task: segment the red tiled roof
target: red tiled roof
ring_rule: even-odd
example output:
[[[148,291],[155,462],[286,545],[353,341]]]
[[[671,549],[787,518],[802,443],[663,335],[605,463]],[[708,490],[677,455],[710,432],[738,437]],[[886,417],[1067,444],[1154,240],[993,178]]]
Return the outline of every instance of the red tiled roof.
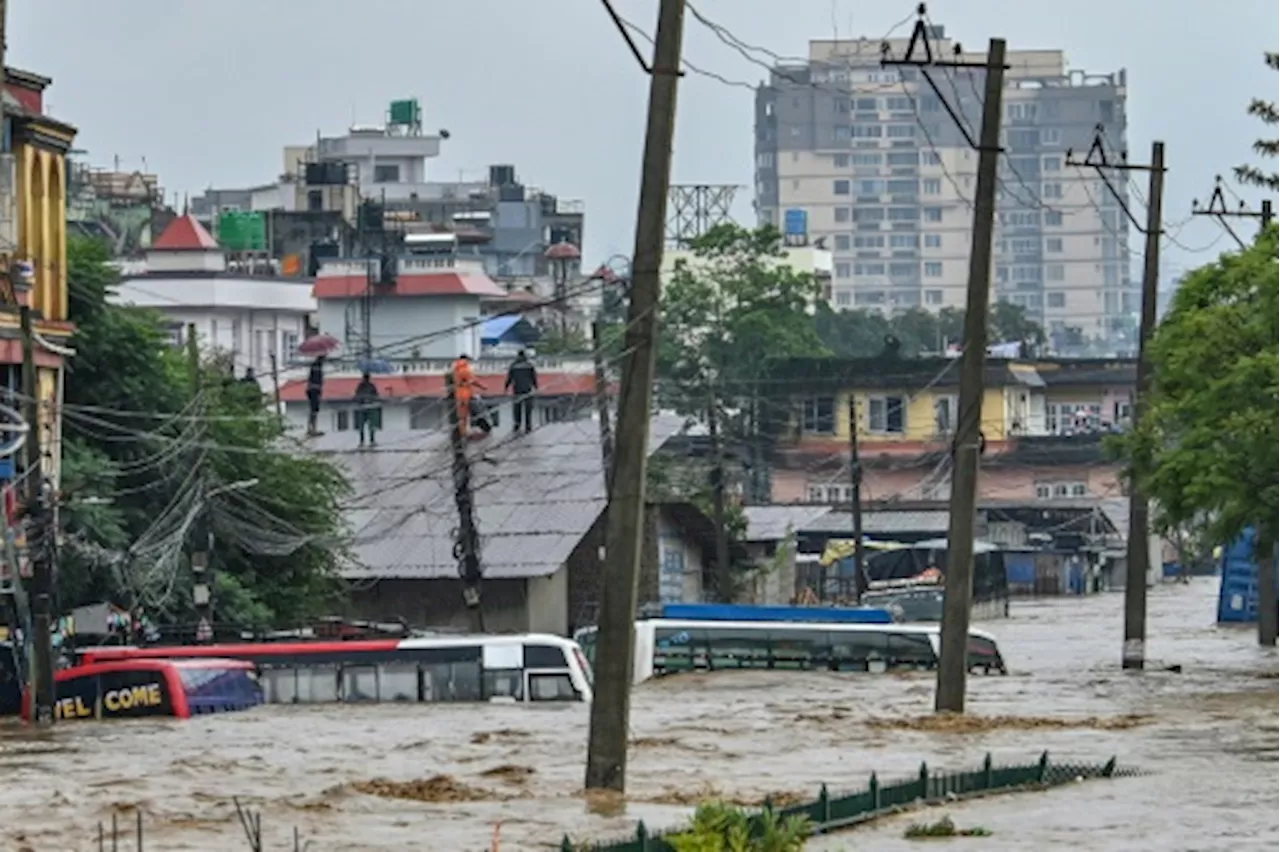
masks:
[[[413,398],[442,398],[446,396],[444,375],[418,374],[401,375],[376,375],[371,377],[382,400]],[[556,373],[548,372],[539,374],[539,387],[537,394],[543,396],[561,396],[593,394],[595,389],[594,376],[588,373]],[[358,377],[334,377],[325,379],[323,397],[327,401],[348,401],[354,399],[355,389],[360,380]],[[477,376],[482,395],[492,398],[504,395],[503,386],[506,376],[499,374]],[[306,400],[306,380],[298,379],[284,384],[279,391],[283,402],[301,402]]]
[[[188,214],[174,219],[153,243],[150,249],[162,251],[198,251],[219,250],[219,244],[193,216]]]
[[[389,288],[375,288],[381,295],[396,296],[430,296],[471,295],[483,297],[504,297],[506,292],[485,275],[474,273],[439,272],[424,274],[404,274],[398,275],[394,286]],[[359,275],[347,276],[330,276],[317,278],[313,290],[313,296],[317,299],[329,299],[352,298],[363,296],[367,285],[367,277]]]

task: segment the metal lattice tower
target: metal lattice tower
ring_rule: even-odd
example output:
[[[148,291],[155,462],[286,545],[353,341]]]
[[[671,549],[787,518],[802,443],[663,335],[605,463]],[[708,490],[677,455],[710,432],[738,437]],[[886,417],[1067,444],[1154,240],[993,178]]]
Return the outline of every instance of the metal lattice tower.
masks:
[[[668,201],[669,208],[666,229],[666,239],[669,244],[678,247],[684,246],[717,225],[732,222],[731,209],[738,185],[675,184],[671,186]]]

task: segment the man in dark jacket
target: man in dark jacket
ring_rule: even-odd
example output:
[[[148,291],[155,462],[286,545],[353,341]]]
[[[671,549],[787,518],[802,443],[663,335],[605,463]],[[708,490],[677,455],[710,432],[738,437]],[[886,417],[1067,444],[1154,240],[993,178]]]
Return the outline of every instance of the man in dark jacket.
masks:
[[[523,430],[527,433],[532,430],[533,398],[538,386],[536,367],[527,357],[522,349],[509,367],[504,388],[513,394],[514,433],[520,431],[523,423]]]
[[[316,436],[321,434],[318,430],[318,417],[323,393],[324,377],[324,356],[320,356],[314,359],[309,371],[306,388],[306,393],[309,405],[308,428],[308,436]]]
[[[378,402],[379,396],[376,386],[372,381],[370,373],[365,372],[355,390],[354,399],[356,409],[355,414],[356,423],[359,434],[359,443],[362,448],[365,444],[366,436],[366,427],[368,432],[368,441],[371,446],[376,445],[376,430],[380,428],[381,412]]]

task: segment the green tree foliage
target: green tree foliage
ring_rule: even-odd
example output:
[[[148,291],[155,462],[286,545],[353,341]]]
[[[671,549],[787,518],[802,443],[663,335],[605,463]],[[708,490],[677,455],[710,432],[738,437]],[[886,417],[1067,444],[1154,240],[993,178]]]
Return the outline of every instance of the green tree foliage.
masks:
[[[1272,191],[1280,190],[1280,174],[1273,170],[1266,171],[1254,165],[1246,164],[1234,167],[1234,172],[1238,181],[1247,185],[1262,187]],[[1275,128],[1280,122],[1280,115],[1276,101],[1254,98],[1249,104],[1248,113],[1257,118],[1270,128]],[[1280,141],[1272,137],[1257,139],[1251,148],[1258,156],[1273,160],[1280,154]],[[1267,67],[1273,70],[1280,70],[1280,54],[1268,51],[1264,56]]]
[[[1280,464],[1277,408],[1280,403],[1277,372],[1278,304],[1277,229],[1273,226],[1247,251],[1223,257],[1190,273],[1181,284],[1170,310],[1150,342],[1155,375],[1150,402],[1139,429],[1119,442],[1149,496],[1157,502],[1157,521],[1165,530],[1190,529],[1219,544],[1234,540],[1247,526],[1258,529],[1261,552],[1268,553],[1277,541],[1277,468]]]
[[[698,806],[692,824],[687,830],[665,838],[677,852],[800,852],[804,847],[805,841],[812,833],[812,824],[804,816],[793,816],[784,819],[770,808],[757,815],[750,815],[741,809],[722,802],[709,802]]]
[[[959,344],[963,338],[964,311],[954,308],[943,308],[936,314],[917,306],[887,316],[879,312],[861,309],[836,311],[824,305],[818,308],[814,318],[815,327],[822,341],[834,355],[846,357],[872,357],[886,350],[886,339],[891,337],[897,341],[899,356],[908,357],[940,353],[952,344]],[[991,307],[988,320],[989,343],[1026,342],[1035,345],[1044,344],[1045,337],[1042,327],[1027,316],[1025,308],[1006,302],[998,302]]]
[[[173,348],[161,316],[149,311],[107,303],[115,278],[105,247],[93,240],[73,239],[67,247],[71,318],[78,328],[72,343],[76,350],[65,388],[62,528],[68,544],[62,554],[59,576],[60,603],[65,608],[106,598],[120,604],[141,603],[163,620],[190,621],[190,588],[187,562],[192,517],[203,511],[214,528],[215,610],[219,621],[257,625],[294,622],[330,609],[338,587],[334,569],[343,552],[340,506],[347,484],[331,463],[288,449],[281,420],[265,411],[257,387],[229,380],[229,366],[212,356],[201,359],[202,389],[197,399],[186,354]],[[251,480],[251,488],[213,494],[222,486]]]

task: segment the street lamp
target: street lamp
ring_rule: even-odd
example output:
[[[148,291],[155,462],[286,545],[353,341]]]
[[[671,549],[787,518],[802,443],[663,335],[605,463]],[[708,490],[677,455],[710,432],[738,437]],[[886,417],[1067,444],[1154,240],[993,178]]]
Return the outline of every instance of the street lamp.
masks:
[[[203,499],[206,503],[196,519],[196,528],[193,534],[193,550],[190,560],[193,579],[193,603],[199,616],[195,638],[198,643],[211,641],[213,635],[212,620],[212,573],[209,569],[209,555],[212,548],[213,534],[208,519],[208,501],[214,497],[235,491],[245,490],[259,484],[259,478],[251,478],[223,485],[206,492]]]

